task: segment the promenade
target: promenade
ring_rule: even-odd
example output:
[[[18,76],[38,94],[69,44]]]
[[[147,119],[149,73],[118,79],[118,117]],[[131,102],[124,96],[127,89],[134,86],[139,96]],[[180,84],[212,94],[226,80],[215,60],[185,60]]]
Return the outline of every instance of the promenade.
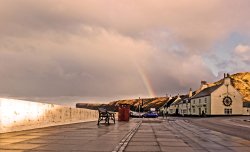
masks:
[[[38,129],[10,133],[0,134],[0,152],[17,152],[30,151],[34,152],[38,151],[41,152],[58,151],[62,152],[70,151],[74,152],[87,151],[85,152],[93,151],[112,152],[119,151],[136,152],[143,151],[148,152],[159,151],[182,152],[180,151],[191,152],[196,151],[201,152],[214,151],[231,152],[235,151],[242,152],[250,152],[250,141],[248,140],[199,127],[186,120],[170,118],[166,119],[159,118],[157,119],[147,119],[133,119],[128,122],[117,122],[116,124],[96,126],[96,122],[89,122],[74,124]]]

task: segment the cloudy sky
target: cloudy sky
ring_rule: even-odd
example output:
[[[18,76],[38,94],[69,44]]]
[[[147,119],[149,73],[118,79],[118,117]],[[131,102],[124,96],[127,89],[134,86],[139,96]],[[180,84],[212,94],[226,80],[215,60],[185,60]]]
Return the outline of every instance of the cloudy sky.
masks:
[[[69,105],[81,101],[107,101],[128,98],[163,96],[169,94],[186,93],[191,86],[195,90],[199,85],[201,80],[213,81],[221,78],[224,72],[232,73],[250,71],[250,0],[211,0],[207,1],[195,0],[179,0],[178,2],[170,0],[140,0],[136,1],[128,0],[76,0],[72,1],[66,0],[20,0],[16,1],[0,0],[0,96],[41,101]]]

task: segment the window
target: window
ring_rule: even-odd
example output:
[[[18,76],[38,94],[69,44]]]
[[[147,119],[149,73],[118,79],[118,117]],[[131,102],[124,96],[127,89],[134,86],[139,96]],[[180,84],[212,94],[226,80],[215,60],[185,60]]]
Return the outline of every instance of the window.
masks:
[[[228,115],[232,114],[232,109],[225,108],[224,110],[224,114]]]
[[[195,100],[193,100],[193,104],[195,104]]]
[[[228,109],[224,109],[224,114],[228,114]]]
[[[183,110],[183,114],[186,114],[187,112],[187,110]]]
[[[193,113],[195,113],[195,108],[193,108]]]
[[[205,112],[206,114],[207,112],[207,108],[204,108]]]
[[[205,103],[207,103],[207,98],[205,98]]]
[[[199,99],[199,105],[201,103],[201,99]]]

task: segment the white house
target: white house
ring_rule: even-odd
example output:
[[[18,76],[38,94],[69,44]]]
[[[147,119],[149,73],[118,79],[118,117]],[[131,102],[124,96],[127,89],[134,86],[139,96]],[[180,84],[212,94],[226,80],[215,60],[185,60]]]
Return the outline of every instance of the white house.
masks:
[[[191,87],[188,94],[189,95],[186,95],[182,96],[182,98],[180,102],[179,101],[179,106],[178,106],[179,108],[178,113],[181,115],[190,115],[191,113],[191,100],[190,100],[193,94]]]
[[[175,103],[181,99],[179,95],[175,97],[174,97],[170,100],[169,100],[168,104],[169,102],[168,106],[169,106],[167,110],[168,114],[176,114],[176,110],[178,107],[179,106]]]
[[[181,115],[190,115],[191,113],[191,102],[190,104],[191,101],[189,97],[185,97],[187,98],[182,99],[180,103],[179,104],[179,108],[178,113]]]
[[[188,95],[179,95],[175,97],[168,101],[167,106],[168,104],[168,114],[191,115],[250,115],[250,102],[243,102],[243,96],[239,93],[237,89],[234,88],[231,82],[231,79],[229,74],[225,75],[224,73],[224,77],[223,81],[219,84],[211,86],[208,85],[206,81],[201,81],[201,85],[199,89],[195,92],[194,92],[190,89]]]
[[[242,96],[232,85],[230,77],[229,74],[225,75],[224,74],[224,79],[222,83],[221,84],[210,87],[208,87],[204,84],[205,87],[198,93],[191,98],[191,115],[242,115],[243,113],[243,103]]]

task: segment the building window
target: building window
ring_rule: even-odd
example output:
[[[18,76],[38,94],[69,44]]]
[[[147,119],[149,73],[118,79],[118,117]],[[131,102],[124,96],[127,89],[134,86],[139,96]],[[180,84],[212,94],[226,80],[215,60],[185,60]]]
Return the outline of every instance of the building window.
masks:
[[[205,103],[207,103],[207,98],[205,98]]]
[[[199,99],[199,105],[201,103],[201,99]]]
[[[193,100],[193,104],[195,104],[195,100]]]
[[[187,112],[187,110],[183,110],[183,114],[186,114]]]
[[[225,108],[224,110],[224,114],[228,115],[232,114],[232,109]]]
[[[193,108],[193,113],[195,113],[195,108]]]
[[[207,112],[207,108],[204,108],[205,112],[206,114]]]

